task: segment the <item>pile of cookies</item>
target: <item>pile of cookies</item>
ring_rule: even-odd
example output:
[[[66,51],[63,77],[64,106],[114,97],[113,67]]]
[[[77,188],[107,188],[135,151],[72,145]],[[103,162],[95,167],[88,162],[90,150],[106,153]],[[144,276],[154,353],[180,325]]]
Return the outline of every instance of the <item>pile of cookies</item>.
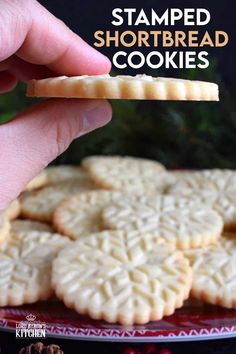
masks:
[[[54,293],[69,308],[75,309],[78,313],[88,315],[94,319],[102,319],[111,323],[117,322],[124,325],[141,324],[161,319],[183,306],[185,300],[191,297],[208,303],[236,309],[236,171],[228,170],[182,171],[168,171],[159,162],[137,158],[114,156],[91,156],[83,160],[80,166],[68,166],[48,167],[28,184],[18,200],[13,202],[0,220],[0,306],[14,306],[49,299]]]

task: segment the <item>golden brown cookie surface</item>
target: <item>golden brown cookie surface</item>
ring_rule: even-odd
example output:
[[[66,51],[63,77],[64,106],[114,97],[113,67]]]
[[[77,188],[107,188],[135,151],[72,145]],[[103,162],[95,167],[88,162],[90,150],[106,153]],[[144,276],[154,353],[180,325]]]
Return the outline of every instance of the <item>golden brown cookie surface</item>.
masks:
[[[109,75],[85,76],[68,77],[64,76],[39,80],[33,80],[28,83],[27,96],[50,97],[93,98],[128,99],[170,100],[176,100],[219,101],[218,85],[213,83],[168,78],[154,77],[144,75],[128,76],[123,75],[112,77]]]

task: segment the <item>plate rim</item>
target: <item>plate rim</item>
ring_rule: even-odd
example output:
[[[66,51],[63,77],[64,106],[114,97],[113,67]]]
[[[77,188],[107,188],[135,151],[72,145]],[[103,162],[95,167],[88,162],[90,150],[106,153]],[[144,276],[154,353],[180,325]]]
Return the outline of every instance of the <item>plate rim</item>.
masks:
[[[236,324],[229,327],[225,326],[213,327],[209,329],[205,328],[185,330],[180,330],[178,334],[173,331],[168,331],[167,335],[160,334],[151,336],[152,335],[145,336],[145,332],[158,332],[155,330],[133,330],[134,334],[130,334],[131,330],[124,330],[123,336],[121,332],[114,336],[101,334],[91,335],[90,332],[110,332],[114,331],[119,332],[119,330],[113,329],[75,329],[76,333],[72,334],[67,333],[56,333],[55,326],[59,330],[60,326],[52,325],[47,325],[46,337],[72,340],[85,341],[114,342],[130,342],[134,343],[149,342],[178,342],[197,341],[216,340],[236,337]],[[15,329],[13,326],[14,321],[4,319],[0,319],[0,331],[15,333]],[[67,327],[66,330],[69,331],[71,327]],[[65,327],[61,330],[65,332]],[[141,336],[138,336],[138,331]]]
[[[163,343],[188,342],[218,340],[233,338],[236,338],[236,330],[235,332],[229,333],[224,332],[224,333],[209,335],[184,336],[166,337],[162,336],[144,337],[115,337],[103,336],[99,337],[95,336],[87,336],[65,335],[54,333],[47,333],[46,338],[62,339],[66,340],[81,341],[104,342],[128,343]],[[14,329],[9,327],[0,327],[0,332],[9,332],[14,333]]]

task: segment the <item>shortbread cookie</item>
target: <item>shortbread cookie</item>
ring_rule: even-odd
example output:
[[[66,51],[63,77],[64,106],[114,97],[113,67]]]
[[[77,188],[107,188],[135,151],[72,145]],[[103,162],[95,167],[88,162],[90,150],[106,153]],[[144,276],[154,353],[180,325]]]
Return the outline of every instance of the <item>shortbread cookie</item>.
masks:
[[[13,220],[17,218],[20,214],[20,203],[18,199],[17,199],[13,201],[12,201],[8,208],[6,209],[5,213],[7,217],[9,220]]]
[[[2,215],[0,215],[0,243],[4,243],[8,237],[9,236],[10,228],[10,224],[6,215],[4,214]]]
[[[86,237],[90,234],[101,230],[103,226],[101,220],[101,213],[104,208],[111,203],[121,198],[126,201],[125,197],[122,193],[111,191],[89,191],[91,192],[82,193],[67,199],[58,207],[54,214],[53,221],[54,226],[56,230],[60,233],[65,235],[73,239],[81,238]]]
[[[23,217],[39,221],[47,222],[51,222],[53,213],[57,207],[66,197],[82,192],[93,189],[93,184],[88,180],[71,180],[64,183],[62,182],[55,185],[46,187],[38,191],[32,193],[22,197],[21,206],[21,214]]]
[[[61,182],[65,182],[69,180],[77,179],[80,180],[87,180],[90,178],[89,177],[85,170],[78,166],[65,165],[61,165],[59,166],[51,166],[47,168],[46,168],[45,172],[46,174],[47,184],[52,185],[52,184],[56,184]]]
[[[45,170],[43,170],[37,175],[25,186],[24,191],[29,191],[40,188],[46,185],[47,181],[47,178]]]
[[[40,300],[47,300],[53,293],[51,286],[51,267],[52,261],[57,254],[59,250],[66,246],[70,241],[66,238],[60,235],[46,232],[35,232],[14,232],[9,239],[0,250],[0,306],[16,306],[28,303],[33,303]]]
[[[89,76],[86,75],[82,76],[68,77],[64,76],[39,80],[33,80],[28,83],[27,96],[48,97],[91,98],[126,99],[171,100],[185,100],[208,101],[219,101],[219,92],[218,85],[214,83],[157,77],[157,78],[145,75],[127,76],[122,75],[114,77],[107,75],[103,75]]]
[[[228,308],[236,308],[236,234],[224,234],[215,245],[212,245],[204,249],[195,249],[186,251],[184,255],[188,258],[193,269],[193,284],[191,293],[192,297],[214,305],[219,305]]]
[[[191,193],[191,190],[201,191],[202,190],[212,191],[216,192],[232,190],[236,190],[236,171],[232,170],[222,169],[213,169],[209,170],[196,171],[190,172],[191,171],[184,172],[178,172],[172,173],[177,180],[176,184],[170,187],[168,193],[178,194],[182,196],[186,193],[187,194]]]
[[[158,162],[140,158],[116,156],[93,156],[86,158],[82,161],[82,165],[88,172],[94,182],[99,186],[106,189],[118,190],[138,194],[148,194],[159,193],[175,182],[174,175],[167,173],[163,165]]]
[[[75,242],[70,246],[63,249],[53,263],[52,283],[58,297],[70,308],[74,308],[79,314],[88,315],[94,319],[102,319],[111,323],[118,322],[124,325],[141,324],[161,319],[165,316],[171,315],[175,310],[183,305],[183,301],[188,297],[192,281],[192,271],[185,258],[171,247],[164,244],[159,244],[159,240],[148,234],[139,235],[135,236],[131,233],[117,231],[109,232],[104,231]]]
[[[153,176],[153,173],[158,173],[166,171],[165,167],[160,163],[156,161],[152,160],[135,157],[127,156],[121,156],[117,155],[113,156],[97,155],[99,156],[93,155],[95,156],[90,156],[82,160],[82,166],[90,173],[97,173],[98,175],[103,174],[108,171],[112,168],[116,168],[122,172],[128,173],[128,169],[132,168],[135,172],[140,173],[148,177]]]
[[[11,232],[15,232],[36,231],[44,231],[54,233],[54,232],[53,228],[49,225],[45,223],[37,221],[29,220],[24,220],[18,219],[11,222]]]
[[[222,217],[224,224],[224,229],[230,231],[236,231],[236,192],[230,190],[215,192],[210,190],[208,191],[203,189],[199,190],[184,190],[177,189],[179,190],[171,193],[177,197],[183,197],[193,203],[201,203],[211,208],[217,212]]]
[[[214,169],[212,170],[206,170],[194,172],[185,172],[175,173],[178,182],[169,187],[167,192],[169,195],[173,195],[177,197],[183,197],[196,202],[200,202],[218,212],[223,218],[225,230],[236,230],[236,171],[228,170],[220,170]]]
[[[112,203],[103,210],[102,214],[103,224],[105,229],[145,232],[151,233],[159,237],[181,249],[187,249],[193,247],[200,247],[205,246],[214,242],[220,237],[223,226],[222,218],[216,212],[211,209],[206,207],[202,204],[182,199],[169,196],[161,196],[154,198],[147,198],[143,197],[132,200],[125,201],[121,200]]]

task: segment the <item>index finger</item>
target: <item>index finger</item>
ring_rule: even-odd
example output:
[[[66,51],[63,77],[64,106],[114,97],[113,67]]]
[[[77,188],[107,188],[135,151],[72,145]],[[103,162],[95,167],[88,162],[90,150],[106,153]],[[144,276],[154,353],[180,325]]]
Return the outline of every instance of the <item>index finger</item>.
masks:
[[[110,71],[111,65],[109,59],[90,46],[77,35],[73,32],[61,21],[54,16],[49,12],[35,0],[3,0],[1,5],[0,24],[0,40],[1,46],[0,61],[5,59],[16,53],[22,59],[33,64],[45,65],[54,71],[68,76],[85,74],[92,75],[106,73]]]

